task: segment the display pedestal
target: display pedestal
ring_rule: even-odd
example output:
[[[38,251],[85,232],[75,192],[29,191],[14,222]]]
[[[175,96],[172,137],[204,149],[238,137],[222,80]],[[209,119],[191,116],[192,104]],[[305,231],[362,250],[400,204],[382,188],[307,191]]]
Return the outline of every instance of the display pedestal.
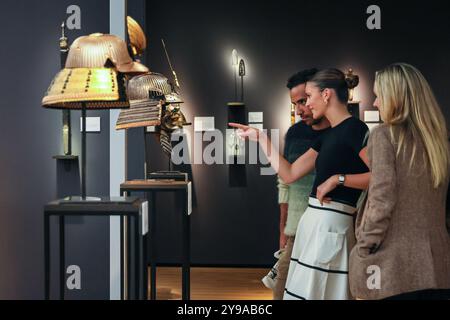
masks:
[[[348,102],[348,110],[350,114],[354,117],[358,119],[360,119],[360,102],[358,101],[351,101],[353,102]]]
[[[228,122],[233,122],[237,123],[246,124],[246,105],[242,102],[230,102],[227,104],[228,108]]]
[[[59,299],[64,301],[66,286],[65,220],[68,217],[79,216],[88,217],[99,216],[106,217],[117,216],[121,217],[121,242],[120,246],[121,266],[121,299],[144,299],[147,285],[145,281],[147,272],[146,259],[143,240],[147,232],[148,205],[146,201],[135,198],[112,197],[96,198],[67,197],[47,204],[44,209],[44,249],[45,271],[45,299],[49,300],[51,296],[50,289],[51,285],[50,222],[51,217],[57,217],[59,225]],[[85,287],[82,271],[80,277],[80,291]]]
[[[231,150],[230,153],[231,153],[230,157],[234,163],[228,165],[229,171],[229,187],[247,187],[247,182],[246,165],[241,163],[238,163],[238,159],[242,159],[244,156],[244,163],[245,163],[245,156],[240,155],[238,156],[234,156],[231,154],[235,151]],[[247,124],[246,107],[243,102],[231,102],[227,104],[228,108],[228,123],[234,123]],[[245,150],[242,151],[245,152]]]
[[[63,198],[67,196],[76,194],[80,194],[81,191],[80,178],[79,157],[72,155],[57,155],[52,157],[57,161],[57,170],[56,174],[57,188],[57,193],[56,198]]]
[[[157,171],[159,172],[154,172],[149,174],[147,178],[151,180],[167,180],[182,181],[187,182],[188,180],[188,174],[186,173],[181,172],[177,171]]]
[[[133,180],[122,183],[120,187],[121,196],[128,196],[132,192],[145,192],[151,205],[149,212],[149,235],[151,243],[150,248],[151,280],[151,289],[150,300],[156,300],[156,270],[157,266],[156,262],[157,256],[156,250],[157,246],[156,239],[156,218],[157,214],[156,205],[156,195],[161,192],[174,192],[179,195],[180,202],[179,206],[182,217],[182,227],[183,231],[182,240],[183,255],[182,262],[182,300],[190,300],[190,214],[192,210],[192,205],[191,198],[192,190],[191,183],[187,181],[153,180]]]

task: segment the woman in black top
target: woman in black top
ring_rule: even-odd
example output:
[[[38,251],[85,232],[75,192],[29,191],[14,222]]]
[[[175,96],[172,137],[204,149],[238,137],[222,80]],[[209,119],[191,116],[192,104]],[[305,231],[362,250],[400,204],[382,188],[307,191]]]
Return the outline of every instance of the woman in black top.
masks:
[[[318,168],[311,196],[321,198],[326,194],[328,199],[348,204],[355,207],[362,191],[357,186],[365,187],[357,184],[368,178],[368,168],[361,155],[361,151],[365,152],[366,142],[365,138],[368,132],[366,124],[354,117],[349,117],[333,127],[321,136],[313,143],[312,147],[318,154],[315,165]],[[357,181],[352,189],[348,183],[339,187],[339,174],[347,175],[345,180],[355,178],[347,174],[365,174],[356,176]],[[331,187],[336,186],[336,179],[338,187],[334,189]]]
[[[296,161],[292,165],[275,150],[266,134],[248,126],[237,124],[229,125],[240,129],[238,135],[259,142],[263,150],[280,177],[287,183],[291,183],[305,176],[315,168],[316,176],[308,207],[299,222],[289,270],[284,299],[331,299],[335,300],[351,298],[348,285],[348,257],[354,243],[353,215],[356,211],[356,205],[361,192],[368,187],[370,175],[367,165],[366,148],[368,129],[364,122],[350,116],[347,108],[348,90],[344,74],[336,69],[326,69],[317,73],[306,85],[307,105],[311,110],[315,119],[326,116],[331,125],[331,129],[314,142],[312,147]]]

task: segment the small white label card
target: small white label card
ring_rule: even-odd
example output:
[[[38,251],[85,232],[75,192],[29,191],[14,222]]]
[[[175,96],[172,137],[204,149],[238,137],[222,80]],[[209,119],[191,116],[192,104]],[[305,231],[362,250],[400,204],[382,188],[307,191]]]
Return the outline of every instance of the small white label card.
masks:
[[[101,131],[100,122],[100,117],[86,117],[86,132],[99,132]],[[82,118],[80,116],[80,132],[82,132],[83,128],[82,122]]]
[[[209,131],[214,131],[215,129],[215,118],[213,117],[195,117],[194,120],[194,129],[196,132]]]
[[[249,123],[249,126],[257,129],[261,131],[263,130],[263,124],[261,123]]]
[[[147,234],[149,230],[148,211],[148,202],[146,201],[142,203],[142,209],[141,207],[142,213],[142,235],[146,235]]]
[[[367,122],[379,122],[380,120],[380,118],[379,111],[364,111],[364,121]]]
[[[249,112],[248,115],[248,122],[251,123],[262,123],[263,121],[263,112]]]
[[[188,215],[191,215],[192,211],[192,182],[189,182],[188,185],[188,195],[187,199],[188,203],[187,205],[188,211]]]

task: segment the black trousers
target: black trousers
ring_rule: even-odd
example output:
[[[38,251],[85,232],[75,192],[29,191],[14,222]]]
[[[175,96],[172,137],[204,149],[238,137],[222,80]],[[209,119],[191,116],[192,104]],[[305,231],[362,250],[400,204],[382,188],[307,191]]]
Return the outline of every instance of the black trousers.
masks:
[[[423,290],[412,292],[405,293],[387,298],[383,300],[450,300],[450,289],[430,289],[426,290]]]

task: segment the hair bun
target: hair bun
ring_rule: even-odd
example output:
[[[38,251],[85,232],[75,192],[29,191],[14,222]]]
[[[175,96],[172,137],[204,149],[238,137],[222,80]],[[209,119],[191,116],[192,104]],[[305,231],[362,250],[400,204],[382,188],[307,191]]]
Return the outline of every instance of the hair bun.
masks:
[[[347,103],[349,94],[349,88],[354,84],[354,80],[350,79],[348,81],[345,74],[341,70],[334,68],[331,68],[322,70],[315,74],[311,81],[315,83],[317,87],[318,87],[322,90],[327,88],[335,90],[337,94],[339,101],[343,103]]]

